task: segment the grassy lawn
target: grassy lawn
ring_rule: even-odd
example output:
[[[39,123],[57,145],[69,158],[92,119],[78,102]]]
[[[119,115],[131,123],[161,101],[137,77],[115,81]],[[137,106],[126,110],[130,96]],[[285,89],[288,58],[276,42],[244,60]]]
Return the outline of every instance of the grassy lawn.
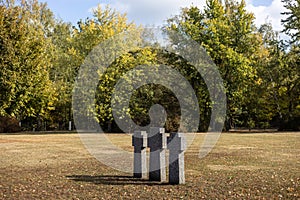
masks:
[[[258,199],[300,199],[300,133],[252,134],[224,133],[214,149],[208,156],[202,159],[198,158],[199,149],[205,134],[197,134],[195,140],[185,154],[186,176],[186,185],[176,186],[135,179],[128,174],[111,169],[98,161],[88,153],[77,134],[5,135],[0,135],[0,199],[139,199]],[[112,142],[127,150],[132,150],[130,135],[112,134],[108,136]]]

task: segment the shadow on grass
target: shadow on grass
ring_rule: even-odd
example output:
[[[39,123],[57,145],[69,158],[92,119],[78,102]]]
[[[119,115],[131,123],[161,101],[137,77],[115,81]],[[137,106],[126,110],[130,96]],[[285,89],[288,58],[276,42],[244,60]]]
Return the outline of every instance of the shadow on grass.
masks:
[[[88,175],[73,175],[69,176],[66,176],[67,179],[72,180],[78,182],[86,182],[95,184],[114,185],[150,185],[148,186],[155,185],[169,185],[168,183],[164,183],[151,181],[144,179],[135,178],[132,176],[128,176],[108,175],[94,176]]]

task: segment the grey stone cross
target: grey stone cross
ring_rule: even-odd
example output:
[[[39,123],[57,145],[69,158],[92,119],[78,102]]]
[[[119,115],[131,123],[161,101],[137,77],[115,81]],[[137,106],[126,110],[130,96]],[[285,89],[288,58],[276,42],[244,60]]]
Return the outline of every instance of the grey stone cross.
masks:
[[[185,137],[183,133],[171,133],[167,140],[169,152],[169,183],[172,184],[183,184],[185,183],[184,162],[184,152],[186,149],[186,141]]]
[[[150,149],[149,173],[149,180],[152,181],[159,181],[163,182],[166,181],[166,162],[165,155],[166,157],[167,139],[165,133],[165,128],[152,127],[150,128],[150,132],[148,135],[148,146]]]
[[[132,137],[132,146],[134,146],[134,177],[137,178],[147,178],[147,157],[146,153],[147,143],[147,133],[144,131],[135,131]]]

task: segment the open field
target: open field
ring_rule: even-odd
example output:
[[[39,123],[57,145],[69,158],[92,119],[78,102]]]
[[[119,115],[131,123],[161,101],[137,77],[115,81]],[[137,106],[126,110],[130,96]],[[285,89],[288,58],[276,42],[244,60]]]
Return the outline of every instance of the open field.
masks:
[[[0,199],[140,199],[253,199],[300,199],[300,133],[234,134],[224,133],[213,150],[205,159],[198,159],[199,148],[205,134],[197,134],[193,144],[186,153],[186,184],[178,186],[149,182],[145,180],[132,179],[131,174],[116,171],[107,167],[92,157],[84,147],[78,135],[74,134],[20,135],[0,135]],[[131,137],[127,135],[112,134],[108,136],[114,142],[128,150],[132,149],[131,144]]]

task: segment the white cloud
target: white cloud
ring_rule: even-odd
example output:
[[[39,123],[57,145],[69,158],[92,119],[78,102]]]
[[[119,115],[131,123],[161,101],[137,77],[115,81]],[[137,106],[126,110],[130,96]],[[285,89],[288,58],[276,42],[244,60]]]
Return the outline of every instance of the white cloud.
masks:
[[[127,14],[129,20],[139,24],[150,25],[162,25],[165,21],[167,19],[175,15],[180,13],[181,8],[186,7],[193,5],[198,7],[202,10],[204,8],[206,0],[121,0],[110,0],[109,3],[110,7]],[[258,4],[259,1],[251,0],[246,0],[247,5],[246,9],[254,14],[256,18],[255,22],[258,27],[266,22],[271,22],[273,26],[275,31],[281,31],[283,28],[280,21],[285,17],[280,14],[285,11],[285,9],[281,0],[274,0],[267,6],[253,6]],[[106,4],[100,4],[103,6],[108,5]],[[259,4],[263,5],[263,1]]]
[[[135,22],[139,24],[150,25],[159,25],[163,24],[165,20],[175,15],[180,13],[181,8],[190,6],[194,5],[200,8],[205,5],[205,0],[124,0],[120,1],[116,0],[112,0],[108,3],[112,9],[113,8],[123,13],[126,12],[129,20]],[[100,4],[104,6],[108,4]]]
[[[161,24],[168,18],[175,15],[180,13],[180,8],[191,6],[192,4],[201,7],[205,5],[205,0],[196,1],[190,0],[143,0],[145,1],[137,0],[132,0],[130,1],[135,2],[131,8],[132,8],[132,13],[133,14],[129,13],[128,17],[135,19],[140,23],[153,24]]]
[[[253,6],[252,1],[251,0],[247,1],[247,10],[253,13],[255,13],[254,14],[256,18],[255,22],[258,27],[264,23],[269,22],[273,25],[274,30],[279,31],[283,30],[283,25],[281,24],[281,20],[286,16],[281,15],[281,13],[285,11],[284,4],[280,1],[282,0],[273,0],[271,4],[268,6],[256,6],[258,7]]]

